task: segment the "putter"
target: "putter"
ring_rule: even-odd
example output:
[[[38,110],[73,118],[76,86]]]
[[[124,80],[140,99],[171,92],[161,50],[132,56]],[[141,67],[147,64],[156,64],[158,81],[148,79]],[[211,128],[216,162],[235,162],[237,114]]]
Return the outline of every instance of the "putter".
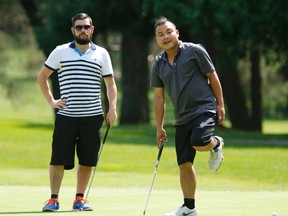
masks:
[[[102,143],[100,150],[98,154],[95,167],[91,178],[87,193],[85,201],[86,200],[88,199],[88,197],[91,187],[96,171],[96,170],[98,163],[99,160],[103,149],[103,147],[105,143],[110,127],[110,125],[108,122],[106,130]]]
[[[147,208],[148,203],[152,189],[156,175],[157,171],[160,161],[160,160],[162,153],[165,143],[165,142],[166,141],[162,140],[159,150],[157,158],[156,165],[154,171],[153,178],[152,176],[152,181],[148,195],[145,206],[143,213],[143,216],[145,216]]]

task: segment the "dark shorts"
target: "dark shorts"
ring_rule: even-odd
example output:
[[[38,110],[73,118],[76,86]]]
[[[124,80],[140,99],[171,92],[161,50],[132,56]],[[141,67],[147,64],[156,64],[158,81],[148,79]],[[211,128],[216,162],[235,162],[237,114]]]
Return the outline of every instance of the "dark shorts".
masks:
[[[212,137],[215,129],[216,123],[216,114],[210,113],[206,113],[199,116],[185,125],[175,126],[176,131],[175,134],[175,143],[177,158],[178,165],[185,164],[183,163],[190,162],[193,164],[196,154],[196,150],[192,146],[204,146],[210,143]]]
[[[101,127],[104,119],[102,115],[89,117],[69,117],[61,115],[56,116],[54,131],[53,136],[52,149],[52,153],[50,165],[64,165],[64,169],[73,169],[74,165],[75,151],[78,158],[78,164],[85,166],[95,166],[96,164],[99,148],[100,150],[101,136]]]

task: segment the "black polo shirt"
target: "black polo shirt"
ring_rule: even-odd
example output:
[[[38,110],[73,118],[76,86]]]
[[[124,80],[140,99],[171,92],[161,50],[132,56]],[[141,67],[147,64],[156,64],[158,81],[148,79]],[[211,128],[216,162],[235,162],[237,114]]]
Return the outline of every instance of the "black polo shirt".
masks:
[[[206,74],[215,70],[212,60],[206,50],[199,44],[190,43],[179,41],[179,52],[174,60],[174,64],[170,65],[168,61],[166,52],[162,52],[156,57],[156,61],[152,68],[151,79],[151,86],[156,87],[165,88],[174,107],[175,122],[174,125],[182,125],[187,123],[196,117],[206,112],[211,112],[216,113],[217,106],[215,97],[208,80]]]

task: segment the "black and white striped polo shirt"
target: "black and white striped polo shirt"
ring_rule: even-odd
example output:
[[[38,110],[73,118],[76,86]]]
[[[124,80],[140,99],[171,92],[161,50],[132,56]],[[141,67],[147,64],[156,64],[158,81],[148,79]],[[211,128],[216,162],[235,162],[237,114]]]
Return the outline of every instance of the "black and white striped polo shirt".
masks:
[[[53,70],[57,70],[58,74],[61,98],[67,100],[67,106],[64,108],[59,110],[58,113],[65,116],[76,117],[84,117],[89,116],[102,115],[103,113],[101,102],[101,81],[102,77],[113,76],[113,72],[111,60],[107,50],[93,43],[92,42],[89,49],[83,54],[75,47],[75,42],[68,43],[58,46],[52,51],[45,63],[45,66]]]

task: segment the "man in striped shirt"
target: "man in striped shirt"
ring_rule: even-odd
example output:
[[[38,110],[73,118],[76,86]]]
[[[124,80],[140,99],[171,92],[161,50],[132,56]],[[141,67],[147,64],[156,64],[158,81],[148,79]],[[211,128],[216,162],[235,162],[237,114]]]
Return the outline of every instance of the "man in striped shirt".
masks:
[[[91,41],[94,29],[91,17],[83,12],[73,17],[71,30],[75,41],[58,46],[52,51],[41,70],[38,76],[38,82],[45,97],[50,106],[59,110],[56,117],[52,145],[52,153],[50,165],[50,181],[51,197],[45,204],[41,211],[57,211],[59,207],[58,195],[65,170],[73,169],[75,153],[77,154],[78,162],[76,197],[73,203],[73,210],[82,210],[91,211],[92,207],[87,204],[83,197],[91,175],[92,167],[96,165],[97,157],[100,146],[101,139],[100,135],[101,131],[101,127],[104,119],[101,101],[101,79],[103,78],[106,86],[109,105],[108,112],[106,118],[107,123],[112,126],[117,119],[116,107],[117,97],[117,89],[114,78],[112,65],[110,57],[107,51],[103,48],[95,44]],[[53,72],[58,74],[58,78],[61,98],[54,98],[51,92],[48,79]]]

